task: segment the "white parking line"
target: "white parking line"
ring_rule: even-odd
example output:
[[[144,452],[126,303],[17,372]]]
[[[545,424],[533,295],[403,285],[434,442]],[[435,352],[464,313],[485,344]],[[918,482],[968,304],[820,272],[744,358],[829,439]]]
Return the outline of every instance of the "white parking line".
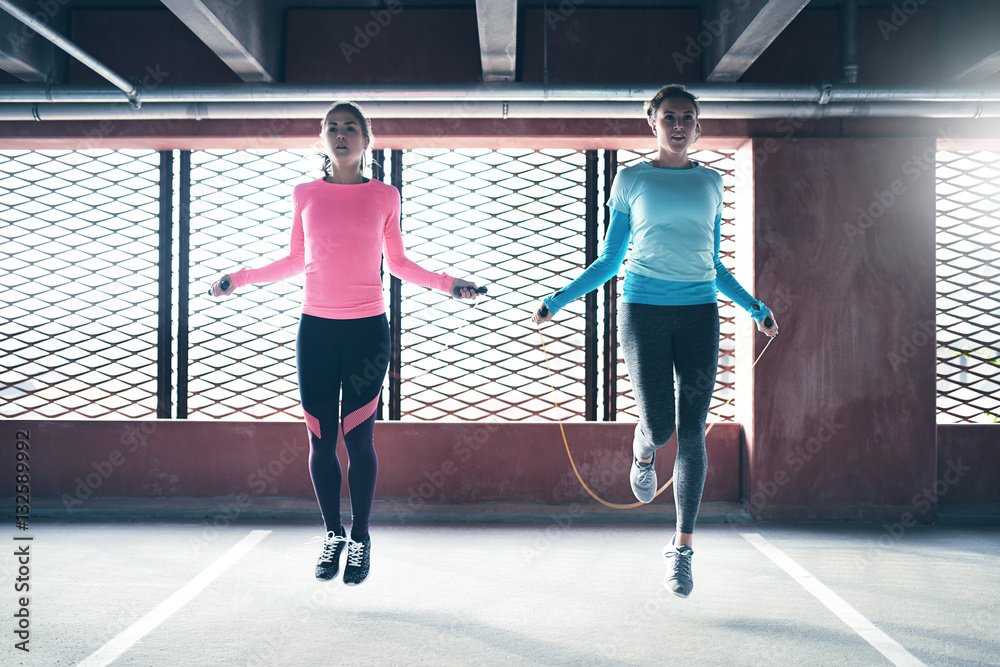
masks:
[[[852,629],[895,665],[902,667],[926,667],[924,663],[911,654],[906,649],[869,621],[865,617],[780,550],[768,542],[759,534],[750,534],[740,533],[743,537],[780,567],[835,614]]]
[[[273,531],[267,530],[253,530],[243,539],[189,582],[146,615],[108,642],[78,665],[78,667],[104,667],[112,662],[161,623],[182,607],[228,569]]]

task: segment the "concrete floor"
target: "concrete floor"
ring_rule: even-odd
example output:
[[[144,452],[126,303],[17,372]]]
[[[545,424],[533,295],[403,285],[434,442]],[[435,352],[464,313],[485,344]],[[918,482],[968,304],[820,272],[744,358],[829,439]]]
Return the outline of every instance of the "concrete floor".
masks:
[[[171,614],[152,623],[148,633],[130,632],[134,640],[111,665],[661,665],[888,665],[895,664],[806,589],[802,573],[795,579],[743,535],[754,533],[806,571],[912,656],[894,663],[918,665],[1000,665],[1000,527],[917,526],[894,538],[876,525],[707,525],[698,527],[694,561],[695,590],[689,599],[678,599],[664,590],[662,548],[671,535],[668,527],[641,525],[615,527],[576,524],[566,521],[523,525],[373,525],[372,575],[360,588],[316,581],[311,572],[320,547],[305,542],[321,532],[315,523],[238,523],[216,530],[201,523],[32,523],[29,655],[14,649],[11,621],[18,600],[13,585],[18,566],[10,548],[4,550],[0,610],[6,620],[0,665],[77,665],[159,606],[255,530],[271,531]]]

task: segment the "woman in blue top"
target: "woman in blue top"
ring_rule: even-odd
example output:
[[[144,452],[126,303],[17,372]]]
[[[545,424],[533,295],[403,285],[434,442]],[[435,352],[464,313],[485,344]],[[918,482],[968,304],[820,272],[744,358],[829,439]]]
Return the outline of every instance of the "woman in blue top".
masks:
[[[621,170],[613,182],[610,202],[611,220],[600,256],[579,277],[544,300],[532,320],[537,324],[545,322],[571,301],[600,286],[617,273],[631,244],[619,322],[620,339],[640,418],[635,431],[630,482],[637,500],[651,503],[657,488],[654,454],[672,436],[676,424],[679,448],[674,467],[674,491],[677,520],[676,533],[664,552],[669,565],[664,585],[679,597],[688,597],[693,587],[691,563],[694,526],[703,490],[707,466],[705,439],[706,421],[714,388],[719,352],[719,321],[716,290],[749,312],[761,332],[774,337],[779,329],[768,308],[745,291],[725,267],[719,257],[723,203],[722,175],[688,158],[688,150],[700,134],[697,98],[680,85],[667,85],[644,106],[659,149],[655,159]],[[678,394],[674,396],[674,379],[668,369],[677,374]]]

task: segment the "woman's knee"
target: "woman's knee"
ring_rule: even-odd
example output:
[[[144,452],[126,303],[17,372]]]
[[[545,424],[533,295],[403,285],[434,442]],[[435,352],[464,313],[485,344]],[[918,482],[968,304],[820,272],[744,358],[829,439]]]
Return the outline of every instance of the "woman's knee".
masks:
[[[673,434],[675,427],[672,420],[668,421],[653,421],[645,423],[641,426],[642,432],[645,437],[654,448],[658,448],[663,446],[669,441]]]
[[[302,409],[308,430],[312,436],[310,440],[315,445],[320,442],[331,441],[336,445],[339,421],[338,403],[312,403],[302,402]]]
[[[695,433],[680,431],[678,433],[678,460],[689,466],[695,466],[702,468],[707,466],[707,451],[704,436],[704,430]]]

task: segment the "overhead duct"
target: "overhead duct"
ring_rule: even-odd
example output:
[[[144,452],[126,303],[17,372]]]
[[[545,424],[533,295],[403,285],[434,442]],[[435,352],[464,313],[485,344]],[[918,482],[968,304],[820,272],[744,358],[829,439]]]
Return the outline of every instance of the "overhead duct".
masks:
[[[382,102],[447,102],[453,104],[469,102],[561,102],[641,103],[651,98],[660,87],[656,84],[613,85],[559,84],[546,86],[528,83],[412,84],[393,84],[353,86],[248,83],[244,84],[161,85],[137,91],[139,104],[180,103],[287,103],[320,102],[328,104],[334,100],[347,99],[361,103]],[[854,85],[820,84],[714,84],[691,84],[686,88],[698,97],[700,102],[784,102],[826,104],[833,103],[919,102],[1000,102],[1000,90],[974,89],[863,88]],[[121,103],[126,101],[122,93],[105,87],[62,85],[25,84],[21,85],[0,85],[0,103]]]
[[[327,102],[257,103],[208,102],[204,103],[168,103],[146,104],[137,109],[127,104],[90,103],[0,104],[0,121],[194,120],[215,119],[319,119],[329,106]],[[880,102],[820,104],[813,102],[707,102],[702,105],[702,117],[708,119],[772,119],[793,118],[799,120],[831,118],[1000,118],[1000,102]],[[431,102],[414,101],[394,102],[364,102],[365,113],[373,118],[477,118],[500,119],[555,118],[642,118],[641,102],[572,102],[560,101],[538,102],[497,102],[493,101]]]
[[[102,88],[75,86],[13,85],[0,86],[0,120],[72,121],[101,120],[286,118],[319,118],[332,100],[348,99],[360,102],[373,117],[450,118],[640,118],[642,103],[655,93],[657,86],[604,86],[512,84],[469,84],[417,86],[393,85],[350,87],[250,84],[210,86],[161,86],[138,93],[138,108],[124,102],[122,93]],[[704,118],[733,119],[799,118],[804,119],[865,117],[1000,118],[1000,91],[946,89],[876,88],[824,85],[690,85],[689,90],[699,96]]]

